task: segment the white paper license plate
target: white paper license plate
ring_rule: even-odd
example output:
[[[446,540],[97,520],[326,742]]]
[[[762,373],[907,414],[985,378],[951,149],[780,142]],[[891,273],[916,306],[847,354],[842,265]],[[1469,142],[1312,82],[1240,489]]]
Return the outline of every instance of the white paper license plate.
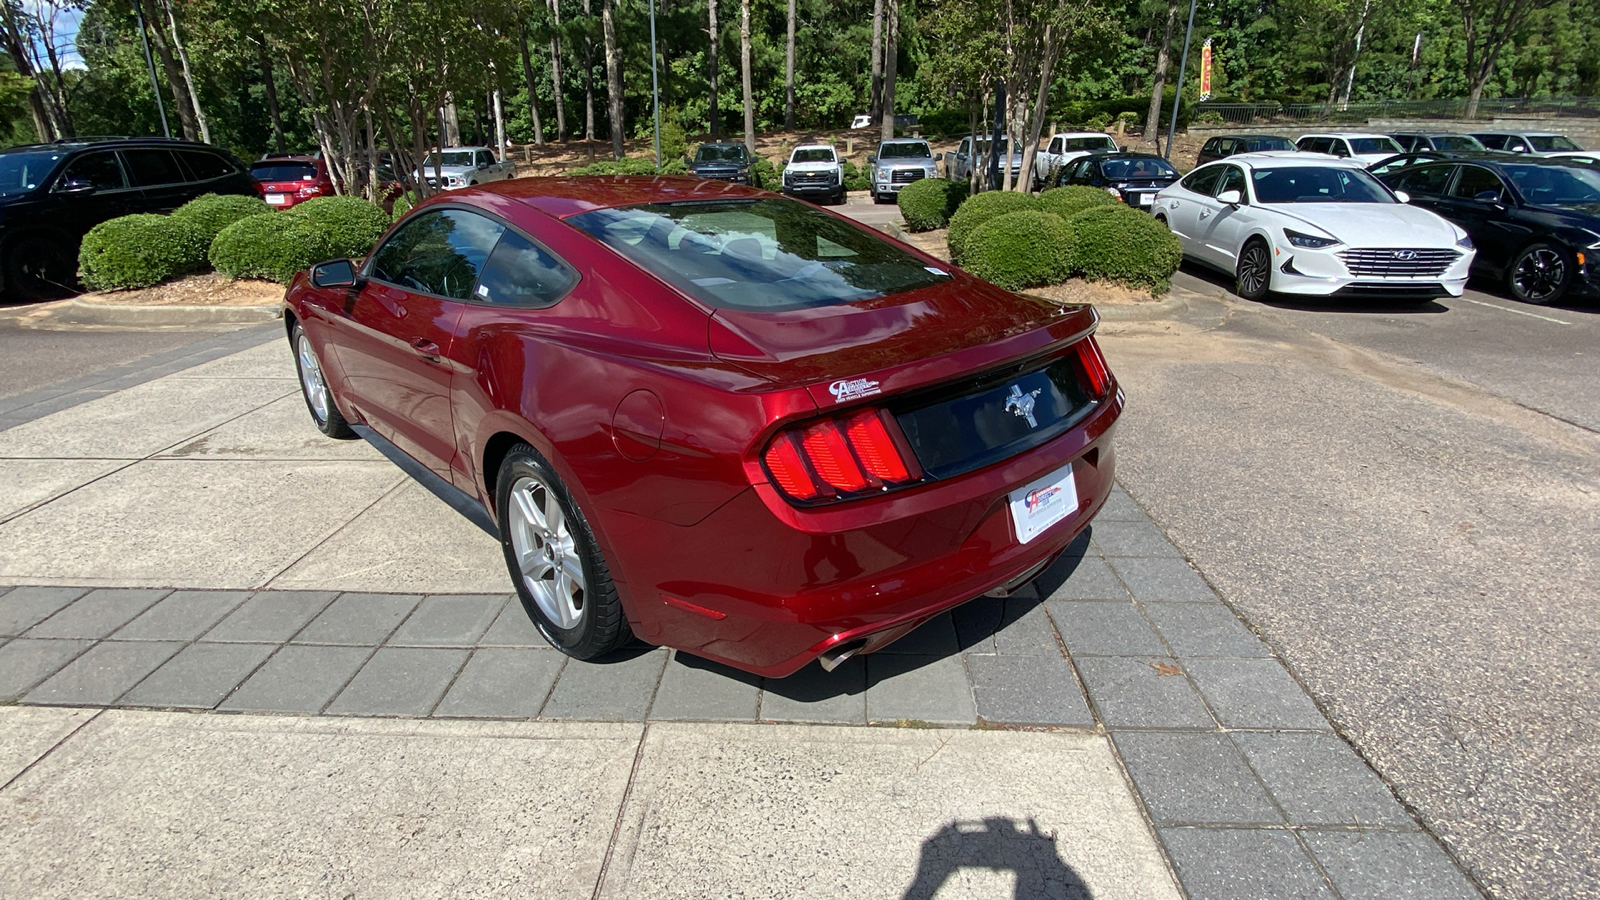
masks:
[[[1140,194],[1138,201],[1139,205],[1144,206],[1152,205],[1156,194],[1150,193]]]
[[[1019,543],[1027,543],[1053,525],[1076,511],[1078,507],[1078,497],[1071,465],[1063,467],[1009,494],[1008,499],[1014,525]]]
[[[284,205],[286,202],[286,195],[282,194],[270,193],[265,195],[265,200],[268,205]]]

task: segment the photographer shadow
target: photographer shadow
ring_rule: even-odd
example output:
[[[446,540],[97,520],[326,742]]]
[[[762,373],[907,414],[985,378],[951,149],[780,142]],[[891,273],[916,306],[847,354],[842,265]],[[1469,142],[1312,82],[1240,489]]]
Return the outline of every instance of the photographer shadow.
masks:
[[[1023,828],[1013,818],[989,817],[978,821],[952,821],[924,841],[915,878],[901,900],[932,900],[942,887],[962,869],[984,869],[996,872],[1014,872],[1016,877],[1014,896],[1019,900],[1041,898],[1053,900],[1092,900],[1092,894],[1080,876],[1061,859],[1054,835],[1042,832],[1031,818]]]

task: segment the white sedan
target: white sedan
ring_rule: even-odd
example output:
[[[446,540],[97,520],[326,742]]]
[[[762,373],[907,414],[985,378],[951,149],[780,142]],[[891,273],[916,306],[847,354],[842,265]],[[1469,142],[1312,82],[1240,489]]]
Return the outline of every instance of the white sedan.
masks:
[[[1429,211],[1407,205],[1405,194],[1396,194],[1352,162],[1284,154],[1242,154],[1202,166],[1158,193],[1152,213],[1179,237],[1186,258],[1235,276],[1237,294],[1249,300],[1262,300],[1270,293],[1421,300],[1463,294],[1475,250],[1465,231]]]

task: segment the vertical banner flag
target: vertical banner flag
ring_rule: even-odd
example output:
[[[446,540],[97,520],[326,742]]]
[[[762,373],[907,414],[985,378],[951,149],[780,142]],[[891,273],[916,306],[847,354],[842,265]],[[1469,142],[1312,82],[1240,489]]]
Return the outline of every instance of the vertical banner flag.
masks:
[[[1203,42],[1200,73],[1200,87],[1199,102],[1208,101],[1212,92],[1211,88],[1213,64],[1212,47],[1212,39],[1208,38]]]

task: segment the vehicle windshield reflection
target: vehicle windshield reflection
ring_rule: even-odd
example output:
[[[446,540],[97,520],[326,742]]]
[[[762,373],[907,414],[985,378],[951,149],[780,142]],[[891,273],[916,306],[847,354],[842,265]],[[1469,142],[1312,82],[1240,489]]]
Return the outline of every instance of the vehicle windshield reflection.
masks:
[[[1296,166],[1280,168],[1256,168],[1250,173],[1258,202],[1266,204],[1309,203],[1396,203],[1395,198],[1370,175],[1358,169],[1339,167]]]

